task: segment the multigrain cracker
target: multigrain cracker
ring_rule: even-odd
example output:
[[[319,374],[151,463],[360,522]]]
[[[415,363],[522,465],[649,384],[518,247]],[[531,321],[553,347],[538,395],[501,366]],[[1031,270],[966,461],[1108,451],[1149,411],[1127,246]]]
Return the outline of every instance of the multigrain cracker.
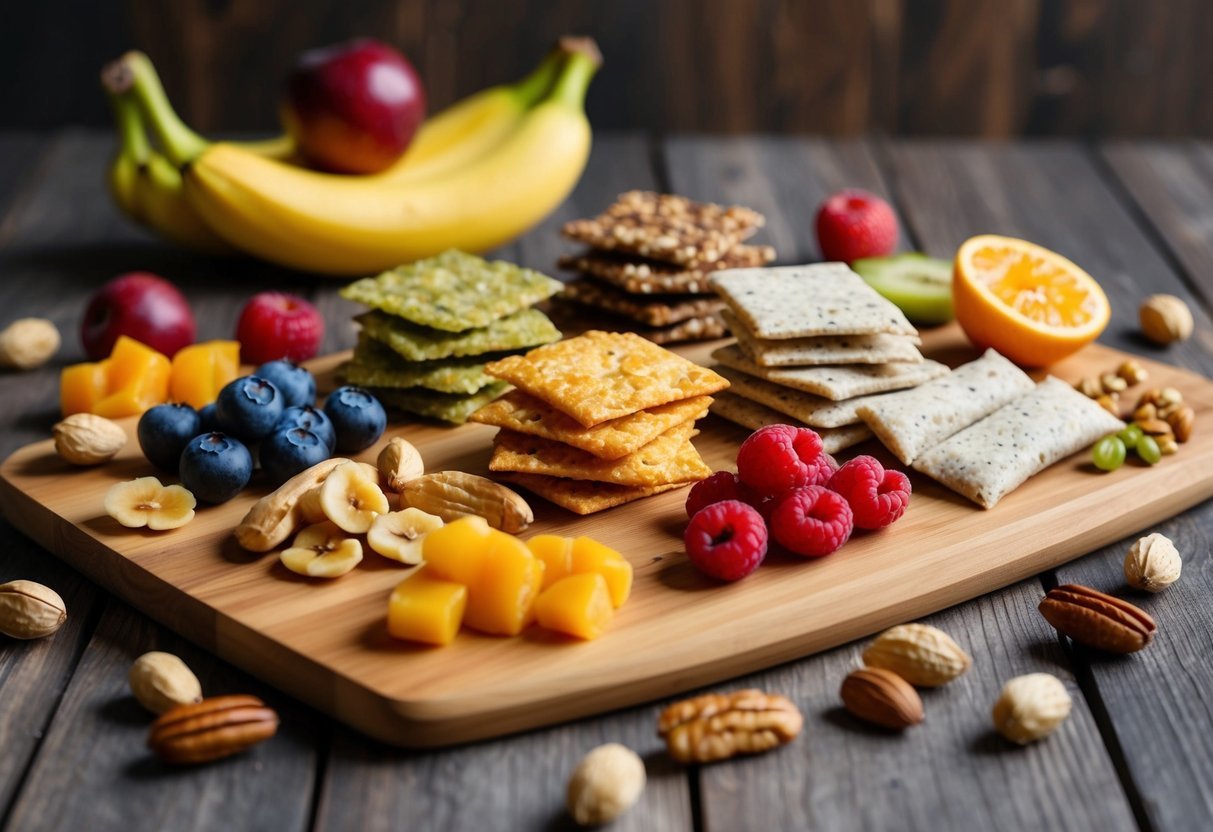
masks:
[[[696,202],[680,196],[641,191],[633,191],[623,194],[602,214],[595,218],[570,221],[561,230],[566,237],[585,243],[596,249],[623,252],[694,268],[716,263],[731,249],[765,224],[762,215],[748,208]]]
[[[562,283],[536,271],[503,261],[490,261],[459,251],[452,250],[431,258],[400,266],[376,276],[356,281],[340,290],[341,296],[408,320],[415,324],[445,331],[458,332],[484,327],[496,320],[520,311],[560,291]]]
[[[354,318],[368,336],[389,346],[404,358],[411,361],[423,361],[479,355],[517,350],[554,342],[561,337],[561,333],[543,312],[533,309],[527,309],[494,321],[484,328],[455,333],[413,325],[402,319],[380,311],[370,311]]]
[[[403,388],[420,387],[444,393],[472,394],[495,381],[484,372],[484,363],[475,357],[448,359],[423,362],[406,362],[390,347],[361,334],[352,359],[338,367],[338,374],[348,383],[366,387]]]
[[[422,416],[456,424],[463,424],[471,414],[509,390],[509,385],[503,382],[495,382],[470,395],[446,394],[420,388],[405,389],[375,388],[374,393],[384,405]]]
[[[516,389],[473,414],[469,420],[563,443],[587,452],[601,459],[616,459],[635,452],[675,426],[701,418],[707,413],[712,398],[703,396],[676,401],[615,419],[587,428],[550,405]]]
[[[909,388],[947,374],[949,370],[947,366],[933,360],[925,360],[920,363],[903,363],[879,365],[853,365],[788,368],[767,368],[759,366],[749,359],[735,343],[713,351],[712,357],[727,366],[772,382],[838,401],[876,393]]]
[[[614,485],[584,480],[572,480],[542,475],[503,472],[497,475],[500,479],[523,488],[538,496],[579,515],[587,515],[667,491],[686,487],[689,483],[668,484],[649,488]]]
[[[656,345],[635,334],[590,331],[581,336],[535,349],[523,356],[510,356],[487,365],[487,372],[550,404],[587,427],[673,401],[711,394],[728,386],[728,382],[716,373]]]
[[[652,487],[665,484],[697,481],[711,475],[712,471],[703,461],[689,439],[696,433],[693,422],[686,422],[671,429],[637,451],[619,459],[602,460],[584,451],[553,441],[502,429],[494,439],[494,449],[489,464],[489,470],[536,474],[640,487]]]
[[[914,468],[987,509],[993,508],[1001,498],[1038,472],[1058,461],[1090,445],[1102,436],[1120,431],[1125,425],[1093,401],[1057,378],[1050,376],[1031,391],[923,453],[913,463]]]
[[[709,274],[719,270],[763,266],[775,259],[775,250],[770,246],[737,245],[728,251],[715,263],[692,269],[658,261],[641,260],[616,253],[591,250],[578,255],[562,257],[557,265],[560,269],[577,271],[633,294],[643,295],[660,294],[690,294],[711,292],[708,282]]]
[[[793,424],[795,420],[790,420],[788,416],[765,406],[725,391],[716,397],[711,406],[711,412],[727,420],[752,430],[756,430],[774,424]],[[823,449],[828,453],[836,453],[871,437],[871,431],[864,425],[858,424],[834,428],[814,428],[821,438]]]
[[[682,343],[692,341],[714,340],[728,335],[728,330],[722,319],[717,314],[699,318],[693,318],[664,327],[645,327],[633,325],[621,327],[637,334],[658,345]]]
[[[638,298],[611,287],[586,279],[567,283],[560,295],[561,299],[587,307],[622,316],[648,326],[662,327],[689,319],[711,315],[721,310],[725,303],[713,294],[703,297],[669,297],[657,296]]]
[[[721,367],[717,369],[730,383],[729,392],[787,415],[814,428],[833,428],[856,424],[862,421],[857,412],[860,405],[891,394],[887,393],[836,401],[777,384],[728,368]]]
[[[918,455],[1033,389],[1035,385],[1028,375],[994,350],[988,350],[980,358],[956,368],[949,374],[912,389],[886,395],[865,403],[857,412],[878,438],[903,464],[910,464]]]
[[[918,335],[899,308],[871,288],[843,263],[821,263],[799,266],[729,270],[715,273],[709,283],[722,296],[753,336],[766,339],[781,339],[828,335],[889,334]]]
[[[915,336],[881,334],[830,336],[817,336],[805,338],[774,340],[754,338],[732,310],[725,308],[720,314],[746,354],[758,365],[766,367],[859,364],[877,364],[901,362],[920,363],[924,359],[917,346],[922,340]]]

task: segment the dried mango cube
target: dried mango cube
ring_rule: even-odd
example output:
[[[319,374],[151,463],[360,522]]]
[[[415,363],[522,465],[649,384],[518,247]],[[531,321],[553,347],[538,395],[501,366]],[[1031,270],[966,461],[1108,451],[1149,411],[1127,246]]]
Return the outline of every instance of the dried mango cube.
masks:
[[[609,625],[614,615],[612,601],[606,580],[598,573],[584,573],[564,577],[542,592],[535,602],[535,610],[538,623],[544,628],[589,640],[599,637]]]
[[[214,402],[220,390],[239,376],[239,356],[240,344],[236,341],[214,340],[184,347],[173,356],[171,364],[170,395],[172,400],[187,403],[198,409]]]
[[[531,551],[545,566],[542,589],[546,589],[558,580],[571,573],[572,539],[564,536],[551,534],[540,534],[527,541],[527,546]]]
[[[107,392],[109,359],[99,362],[74,364],[63,369],[60,378],[60,400],[62,413],[64,417],[77,413],[90,413],[99,401],[105,398]]]
[[[602,575],[610,592],[612,602],[615,608],[619,607],[629,598],[633,575],[632,565],[618,552],[589,537],[581,536],[572,540],[570,574],[577,574],[590,572]]]
[[[468,594],[466,587],[456,583],[435,578],[422,568],[399,584],[393,591],[389,602],[388,625],[389,633],[397,638],[437,645],[448,645],[457,635],[466,607]]]
[[[481,563],[479,573],[468,586],[469,598],[464,620],[467,626],[485,633],[500,635],[518,635],[533,619],[533,605],[541,589],[545,565],[520,540],[504,532],[494,531]]]
[[[494,531],[483,517],[471,516],[458,519],[426,535],[423,542],[422,555],[430,573],[439,578],[468,586],[474,583],[479,573],[493,537]]]

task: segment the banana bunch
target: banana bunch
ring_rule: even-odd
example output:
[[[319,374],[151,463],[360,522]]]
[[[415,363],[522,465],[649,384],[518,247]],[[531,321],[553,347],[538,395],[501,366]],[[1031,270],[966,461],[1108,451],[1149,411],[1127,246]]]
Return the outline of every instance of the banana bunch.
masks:
[[[401,160],[384,172],[359,176],[324,173],[304,168],[293,155],[289,140],[279,139],[258,143],[210,142],[189,129],[174,111],[150,61],[141,53],[129,53],[102,73],[111,99],[122,143],[108,174],[111,193],[124,212],[171,240],[204,253],[244,252],[283,266],[335,275],[362,275],[456,248],[477,253],[506,243],[545,218],[568,196],[584,169],[591,145],[591,130],[583,108],[586,90],[601,61],[592,40],[565,38],[532,73],[516,83],[489,88],[460,101],[425,122]],[[156,137],[161,150],[150,147],[145,127]]]

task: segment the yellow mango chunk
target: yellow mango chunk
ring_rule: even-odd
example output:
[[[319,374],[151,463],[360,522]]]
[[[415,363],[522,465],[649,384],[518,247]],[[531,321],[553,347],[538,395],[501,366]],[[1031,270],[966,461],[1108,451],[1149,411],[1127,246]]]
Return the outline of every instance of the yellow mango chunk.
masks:
[[[459,584],[435,578],[423,568],[399,584],[393,591],[389,599],[388,628],[392,637],[435,645],[448,645],[457,635],[466,607],[468,595],[467,588]]]
[[[216,400],[219,390],[239,376],[239,341],[214,340],[184,347],[172,357],[169,396],[174,401],[186,402],[199,410]]]
[[[558,580],[571,573],[572,539],[564,536],[549,534],[540,534],[527,541],[527,546],[531,551],[545,566],[542,589],[546,589]]]
[[[100,362],[75,364],[62,369],[60,379],[60,398],[62,415],[66,417],[73,414],[91,412],[96,403],[105,397],[108,389],[108,377],[109,359]]]
[[[429,572],[435,577],[468,586],[473,584],[480,572],[481,566],[488,551],[494,531],[483,517],[473,516],[461,518],[426,535],[422,546],[422,556]]]
[[[114,345],[109,360],[108,393],[112,394],[124,390],[146,385],[142,384],[144,377],[151,373],[163,376],[164,392],[161,402],[167,400],[167,383],[171,365],[168,358],[159,352],[128,336],[119,336]]]
[[[533,619],[533,604],[541,589],[545,565],[531,553],[527,546],[515,537],[500,531],[494,531],[481,563],[479,572],[468,586],[468,603],[463,623],[467,626],[485,633],[499,635],[518,635]]]
[[[629,598],[633,577],[633,567],[619,552],[608,547],[589,537],[581,536],[574,539],[571,546],[570,574],[593,573],[600,574],[605,579],[614,607],[619,608]]]
[[[584,573],[564,577],[542,592],[535,602],[535,611],[538,623],[544,628],[588,640],[601,636],[612,620],[614,614],[612,602],[607,583],[602,575],[595,573]]]

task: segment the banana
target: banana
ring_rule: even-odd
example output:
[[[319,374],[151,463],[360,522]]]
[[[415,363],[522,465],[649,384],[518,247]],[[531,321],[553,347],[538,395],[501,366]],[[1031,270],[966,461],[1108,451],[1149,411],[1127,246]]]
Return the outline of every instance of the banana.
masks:
[[[104,500],[105,512],[125,528],[146,528],[157,531],[180,528],[194,518],[196,501],[192,493],[180,485],[163,486],[156,477],[144,477],[117,483],[108,490]]]
[[[347,462],[332,471],[322,484],[319,496],[320,507],[327,519],[344,531],[353,534],[367,533],[377,516],[390,511],[389,501],[379,486],[376,469],[358,462]],[[367,473],[369,467],[373,473]]]
[[[442,527],[445,522],[439,517],[411,507],[394,512],[377,515],[367,533],[367,542],[371,549],[382,556],[409,565],[422,563],[423,540],[425,535]]]
[[[343,530],[334,523],[328,521],[303,528],[295,538],[291,546],[280,553],[280,561],[292,572],[310,577],[335,578],[350,572],[363,558],[361,543],[356,539],[348,537]]]

